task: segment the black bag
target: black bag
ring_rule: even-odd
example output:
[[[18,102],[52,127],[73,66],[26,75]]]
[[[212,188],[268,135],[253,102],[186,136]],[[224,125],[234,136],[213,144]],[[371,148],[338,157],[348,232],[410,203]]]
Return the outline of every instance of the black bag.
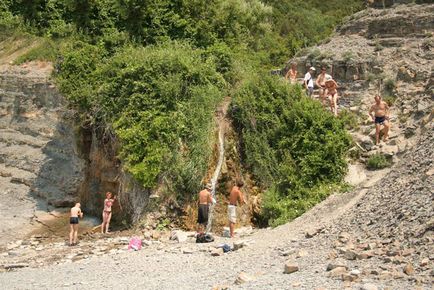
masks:
[[[202,233],[198,233],[196,239],[196,243],[206,243],[213,242],[214,240],[213,236],[209,234]]]

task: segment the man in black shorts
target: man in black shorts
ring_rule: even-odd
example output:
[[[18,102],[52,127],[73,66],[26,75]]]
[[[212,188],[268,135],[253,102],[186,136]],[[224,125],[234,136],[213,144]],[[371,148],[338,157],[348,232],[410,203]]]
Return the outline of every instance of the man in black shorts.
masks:
[[[80,203],[76,203],[74,207],[71,208],[70,213],[70,225],[69,244],[71,246],[73,246],[77,244],[78,235],[78,231],[79,217],[81,218],[83,217],[83,213],[81,210],[81,205]]]
[[[382,125],[384,128],[384,132],[383,139],[385,143],[387,141],[390,127],[389,116],[390,113],[388,104],[382,100],[381,95],[377,94],[374,99],[375,99],[375,103],[371,106],[369,113],[372,119],[375,123],[376,129],[376,145],[378,145],[380,141],[380,137],[381,127]]]
[[[198,217],[197,221],[198,225],[198,231],[199,233],[204,231],[208,222],[208,218],[209,206],[212,202],[211,191],[211,185],[212,184],[208,183],[205,188],[205,189],[199,192],[199,196]]]

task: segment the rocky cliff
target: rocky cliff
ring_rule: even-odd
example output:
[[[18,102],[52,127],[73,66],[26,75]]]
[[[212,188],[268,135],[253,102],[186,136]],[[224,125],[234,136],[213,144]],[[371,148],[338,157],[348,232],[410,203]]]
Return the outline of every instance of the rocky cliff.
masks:
[[[319,46],[302,51],[296,58],[291,59],[288,63],[297,62],[301,78],[308,67],[314,66],[318,69],[322,66],[326,66],[328,71],[339,84],[340,104],[341,108],[352,112],[357,117],[357,121],[360,125],[353,129],[352,134],[356,142],[362,146],[362,160],[377,152],[393,155],[395,159],[416,143],[414,137],[420,133],[420,128],[431,121],[433,105],[434,75],[432,71],[432,62],[434,58],[434,17],[434,4],[410,5],[396,5],[389,9],[379,9],[369,8],[353,15],[344,24],[340,26],[332,37]],[[392,128],[389,142],[378,147],[373,144],[375,130],[368,116],[368,111],[373,101],[373,96],[379,92],[391,107],[391,120]]]
[[[49,79],[51,68],[48,64],[33,64],[21,67],[11,66],[1,66],[0,71],[0,184],[2,191],[0,206],[3,219],[1,229],[3,238],[13,234],[15,230],[29,224],[37,211],[47,211],[52,207],[69,206],[76,201],[79,185],[83,182],[85,163],[79,156],[72,113],[66,109],[66,103]]]

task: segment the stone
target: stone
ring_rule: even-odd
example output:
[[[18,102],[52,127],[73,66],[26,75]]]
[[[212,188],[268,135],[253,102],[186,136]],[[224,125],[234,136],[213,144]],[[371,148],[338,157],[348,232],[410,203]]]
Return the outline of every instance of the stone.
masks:
[[[187,248],[183,248],[182,251],[183,254],[191,254],[195,252],[191,249]]]
[[[347,273],[347,268],[345,267],[337,267],[328,272],[327,276],[333,278],[338,278],[342,277],[342,274]]]
[[[296,282],[291,285],[293,286],[291,287],[296,288],[301,286],[301,282]]]
[[[406,257],[414,253],[415,251],[415,249],[413,248],[406,248],[408,249],[404,249],[402,252],[402,256]]]
[[[245,245],[246,247],[246,242],[244,241],[237,241],[233,243],[233,250],[235,251],[240,249],[244,247]]]
[[[320,229],[310,229],[305,232],[305,237],[307,238],[311,238],[318,234],[320,231]]]
[[[343,268],[347,269],[347,266],[345,261],[341,259],[337,259],[334,261],[329,263],[326,268],[326,271],[330,271],[336,268],[341,267],[345,267]]]
[[[347,250],[343,253],[343,257],[348,260],[355,260],[357,256],[357,253],[355,251],[351,250]]]
[[[245,283],[250,282],[255,280],[255,278],[251,275],[248,274],[244,272],[240,272],[237,277],[235,281],[235,284],[239,285]]]
[[[345,243],[349,241],[351,237],[349,233],[345,232],[341,232],[338,237],[339,241],[343,243]]]
[[[429,262],[429,258],[425,258],[421,260],[420,265],[422,267],[428,266]]]
[[[187,241],[188,239],[188,233],[185,232],[180,230],[175,230],[171,232],[170,239],[173,240],[180,242],[178,243],[183,243]]]
[[[359,289],[362,290],[378,290],[378,287],[376,285],[368,283],[361,285]]]
[[[343,273],[341,277],[342,281],[345,281],[352,282],[356,281],[358,277],[347,273]]]
[[[27,263],[16,263],[12,264],[7,264],[3,265],[3,268],[6,269],[11,269],[22,268],[29,267],[29,264]]]
[[[307,251],[302,249],[303,250],[299,250],[296,256],[297,258],[304,257],[308,255],[308,252]]]
[[[299,266],[295,263],[291,261],[287,261],[284,266],[284,272],[285,274],[289,274],[299,271]]]
[[[361,183],[366,180],[367,176],[364,169],[362,165],[356,164],[349,164],[348,167],[348,172],[346,176],[345,177],[344,181],[350,184],[351,185],[355,186]]]
[[[412,265],[412,264],[409,263],[404,267],[403,272],[408,275],[409,275],[409,276],[414,274],[415,271]]]
[[[211,252],[211,256],[220,256],[224,254],[223,248],[215,248],[217,249],[213,249]]]
[[[161,232],[159,231],[153,231],[152,234],[152,238],[155,240],[159,240],[161,236]]]

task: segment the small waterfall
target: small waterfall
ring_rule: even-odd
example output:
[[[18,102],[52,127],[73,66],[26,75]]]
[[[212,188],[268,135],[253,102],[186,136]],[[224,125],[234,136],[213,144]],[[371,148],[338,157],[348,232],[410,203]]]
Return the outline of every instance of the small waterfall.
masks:
[[[224,159],[224,126],[220,121],[219,124],[219,155],[218,162],[215,170],[212,177],[211,182],[212,187],[211,190],[211,194],[214,201],[216,200],[215,195],[217,182],[220,174]],[[214,208],[216,203],[213,203],[210,207],[209,212],[209,216],[207,225],[206,229],[206,233],[209,233],[211,231],[213,216]]]

